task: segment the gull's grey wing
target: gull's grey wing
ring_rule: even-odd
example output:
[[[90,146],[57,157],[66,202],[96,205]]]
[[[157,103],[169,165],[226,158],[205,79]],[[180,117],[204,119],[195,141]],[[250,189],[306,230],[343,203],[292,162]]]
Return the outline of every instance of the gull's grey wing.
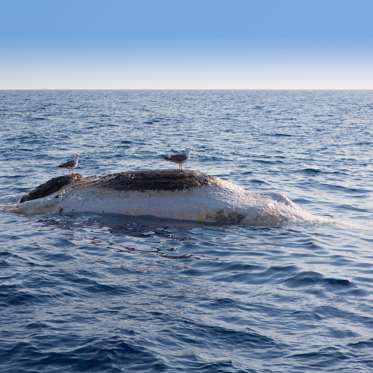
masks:
[[[71,160],[66,162],[65,162],[61,164],[58,166],[56,167],[61,168],[65,168],[74,167],[75,163],[75,161]]]
[[[183,162],[187,159],[187,155],[183,153],[178,153],[180,154],[174,154],[169,156],[169,160],[174,161],[172,162],[176,162],[178,163]]]

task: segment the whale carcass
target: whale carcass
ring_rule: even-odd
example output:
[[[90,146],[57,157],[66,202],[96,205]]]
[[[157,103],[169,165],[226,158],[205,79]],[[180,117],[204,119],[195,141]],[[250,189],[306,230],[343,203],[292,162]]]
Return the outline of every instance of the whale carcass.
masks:
[[[149,216],[160,218],[212,223],[233,223],[257,225],[271,225],[286,222],[313,220],[313,216],[295,204],[282,194],[274,193],[256,193],[250,192],[235,184],[198,171],[188,170],[148,170],[144,171],[122,172],[104,176],[84,177],[77,173],[53,178],[22,197],[14,210],[20,213],[31,214],[60,213],[67,214],[78,213],[121,214],[129,216]]]

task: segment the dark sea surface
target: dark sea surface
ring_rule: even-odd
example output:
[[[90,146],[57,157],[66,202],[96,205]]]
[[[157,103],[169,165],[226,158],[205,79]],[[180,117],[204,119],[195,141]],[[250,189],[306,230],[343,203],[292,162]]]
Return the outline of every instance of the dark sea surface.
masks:
[[[81,155],[80,173],[88,175],[135,169],[169,167],[159,156],[171,148],[192,148],[192,157],[187,166],[237,183],[252,191],[280,192],[316,215],[330,218],[330,223],[255,227],[235,225],[208,225],[90,215],[62,216],[23,216],[0,210],[0,373],[45,372],[348,372],[373,372],[373,91],[0,91],[0,206],[14,203],[29,189],[61,173],[54,167],[78,151]]]

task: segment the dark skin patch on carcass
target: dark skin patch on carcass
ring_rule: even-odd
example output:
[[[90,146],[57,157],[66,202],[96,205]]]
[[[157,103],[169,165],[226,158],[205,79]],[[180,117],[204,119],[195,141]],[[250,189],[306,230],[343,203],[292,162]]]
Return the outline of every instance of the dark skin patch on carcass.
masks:
[[[121,191],[173,191],[182,190],[214,184],[216,184],[216,179],[213,177],[197,171],[189,170],[185,170],[181,171],[177,170],[150,170],[148,171],[144,171],[124,172],[105,176],[88,183],[87,185],[89,185]]]
[[[73,183],[82,187],[87,187],[106,188],[121,191],[170,191],[185,190],[198,187],[216,184],[218,179],[198,171],[186,170],[181,171],[172,169],[173,170],[151,170],[127,172],[123,172],[100,177],[84,177],[76,173],[53,178],[41,185],[22,197],[21,203],[27,201],[47,196],[58,191],[64,187]]]
[[[53,178],[46,182],[42,184],[27,194],[22,197],[20,201],[21,203],[23,202],[45,197],[54,193],[66,186],[70,184],[78,181],[82,179],[82,175],[75,173],[66,175]]]

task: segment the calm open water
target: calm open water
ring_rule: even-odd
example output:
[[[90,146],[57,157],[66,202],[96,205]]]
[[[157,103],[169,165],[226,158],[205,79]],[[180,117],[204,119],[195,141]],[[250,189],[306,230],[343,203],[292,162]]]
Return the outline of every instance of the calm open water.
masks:
[[[80,173],[88,175],[142,168],[170,167],[158,157],[170,148],[190,148],[194,151],[188,166],[234,181],[250,190],[282,192],[311,212],[331,219],[330,223],[265,227],[198,225],[123,218],[116,216],[21,216],[0,211],[0,369],[1,373],[42,372],[347,372],[373,372],[373,91],[0,91],[0,205],[14,202],[25,192],[51,177],[62,173],[54,167],[78,150],[82,155]]]

